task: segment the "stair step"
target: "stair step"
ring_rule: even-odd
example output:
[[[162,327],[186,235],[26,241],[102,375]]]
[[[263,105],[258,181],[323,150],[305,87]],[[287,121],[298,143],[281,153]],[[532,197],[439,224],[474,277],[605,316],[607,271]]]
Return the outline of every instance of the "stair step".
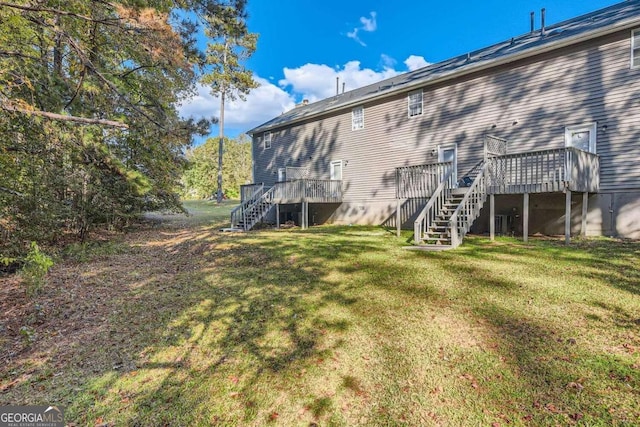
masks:
[[[454,247],[451,245],[438,245],[426,244],[423,244],[419,245],[409,246],[403,247],[403,249],[410,250],[432,251],[440,251],[452,249]]]
[[[443,245],[451,245],[451,240],[449,239],[423,239],[424,244]]]
[[[449,234],[448,232],[427,232],[429,233],[425,233],[423,239],[435,239],[433,238],[442,239],[448,239],[450,235]]]

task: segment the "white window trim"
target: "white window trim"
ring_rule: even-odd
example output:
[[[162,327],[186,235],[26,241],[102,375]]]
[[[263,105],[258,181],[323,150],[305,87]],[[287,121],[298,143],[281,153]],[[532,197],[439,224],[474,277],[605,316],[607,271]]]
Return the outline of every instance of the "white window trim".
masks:
[[[413,91],[408,93],[407,98],[407,113],[409,118],[421,116],[423,114],[424,110],[424,97],[423,90],[419,90],[417,91]],[[411,96],[416,94],[420,94],[420,113],[418,114],[411,115]]]
[[[638,39],[637,42],[639,42],[640,44],[640,28],[636,28],[636,29],[631,30],[630,55],[630,68],[633,69],[640,69],[640,65],[634,65],[634,53],[636,46],[635,47],[636,42],[636,38]]]
[[[265,132],[263,138],[263,148],[266,149],[270,149],[272,145],[272,133],[270,132]]]
[[[338,164],[340,165],[340,178],[335,180],[342,180],[343,176],[344,161],[340,160],[330,161],[330,179],[333,180],[335,179],[333,178],[335,165]]]
[[[590,136],[589,143],[589,148],[588,152],[596,154],[597,142],[597,122],[587,123],[588,124],[569,126],[565,127],[565,147],[571,147],[570,142],[572,133],[582,131],[588,131]]]
[[[364,107],[363,106],[359,106],[352,109],[352,131],[364,129],[365,125]],[[361,121],[360,123],[356,123],[355,118],[355,113],[360,110],[361,117]]]
[[[278,168],[277,173],[277,181],[279,182],[283,182],[287,180],[286,175],[286,167],[282,167],[284,168]]]
[[[453,175],[452,173],[454,185],[457,186],[458,174],[457,165],[458,155],[457,148],[457,144],[452,144],[440,145],[440,143],[437,147],[438,153],[438,162],[440,163],[444,162],[444,151],[454,149],[453,170]]]

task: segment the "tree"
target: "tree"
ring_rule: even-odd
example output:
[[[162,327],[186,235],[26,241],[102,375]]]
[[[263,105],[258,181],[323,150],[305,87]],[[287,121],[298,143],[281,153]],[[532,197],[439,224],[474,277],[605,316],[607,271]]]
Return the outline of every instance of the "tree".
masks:
[[[177,191],[185,164],[184,149],[190,145],[193,134],[206,134],[210,123],[181,119],[176,108],[183,93],[193,93],[198,77],[196,71],[205,65],[205,52],[198,50],[195,35],[201,25],[221,34],[235,16],[244,17],[244,0],[124,0],[104,1],[68,0],[0,0],[0,167],[0,256],[24,250],[24,242],[57,239],[67,231],[84,237],[94,225],[122,226],[145,210],[157,208],[181,210]],[[216,17],[205,20],[201,16]]]
[[[211,86],[211,93],[218,96],[220,100],[219,135],[217,182],[217,192],[216,198],[218,203],[222,202],[223,192],[223,164],[224,142],[224,123],[225,101],[239,98],[243,100],[250,90],[258,86],[251,74],[241,63],[250,57],[256,49],[257,34],[249,33],[246,24],[246,16],[237,15],[232,8],[228,8],[216,16],[207,17],[210,24],[206,34],[212,41],[208,44],[206,62],[210,67],[210,71],[202,77],[202,82]]]
[[[200,199],[208,197],[213,194],[217,187],[216,175],[219,144],[219,140],[210,137],[201,145],[187,150],[186,155],[188,166],[182,177],[182,197],[189,199]],[[242,135],[235,139],[224,138],[224,164],[228,166],[223,171],[224,194],[231,198],[239,198],[239,186],[251,182],[251,144],[246,136]]]

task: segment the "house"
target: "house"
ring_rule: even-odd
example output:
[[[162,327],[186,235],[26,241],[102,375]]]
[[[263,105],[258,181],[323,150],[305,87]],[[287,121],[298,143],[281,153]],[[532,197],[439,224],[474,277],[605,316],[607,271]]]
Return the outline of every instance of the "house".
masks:
[[[456,247],[468,231],[524,234],[525,240],[530,233],[605,235],[640,238],[640,1],[627,1],[552,26],[543,25],[535,29],[532,16],[531,32],[506,41],[314,103],[304,103],[251,130],[255,184],[242,188],[242,204],[232,213],[232,225],[250,228],[258,221],[294,221],[303,226],[327,222],[347,224],[384,224],[414,229],[416,244]]]

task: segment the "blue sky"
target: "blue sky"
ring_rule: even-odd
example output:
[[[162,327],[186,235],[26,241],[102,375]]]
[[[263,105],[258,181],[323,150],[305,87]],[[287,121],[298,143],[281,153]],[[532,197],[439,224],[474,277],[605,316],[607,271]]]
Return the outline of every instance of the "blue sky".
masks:
[[[520,35],[530,30],[530,11],[536,11],[535,27],[540,29],[540,8],[546,8],[546,21],[548,25],[615,4],[618,0],[526,0],[444,1],[391,1],[325,0],[321,1],[293,0],[248,0],[249,30],[259,34],[257,50],[247,65],[260,85],[244,101],[230,103],[225,110],[225,134],[234,137],[290,109],[303,99],[318,100],[334,94],[336,77],[346,84],[346,90],[354,89],[430,63],[434,63]],[[181,106],[183,116],[219,116],[218,100],[209,94],[207,88],[200,87],[196,96]],[[212,126],[212,135],[218,135],[218,126]]]

